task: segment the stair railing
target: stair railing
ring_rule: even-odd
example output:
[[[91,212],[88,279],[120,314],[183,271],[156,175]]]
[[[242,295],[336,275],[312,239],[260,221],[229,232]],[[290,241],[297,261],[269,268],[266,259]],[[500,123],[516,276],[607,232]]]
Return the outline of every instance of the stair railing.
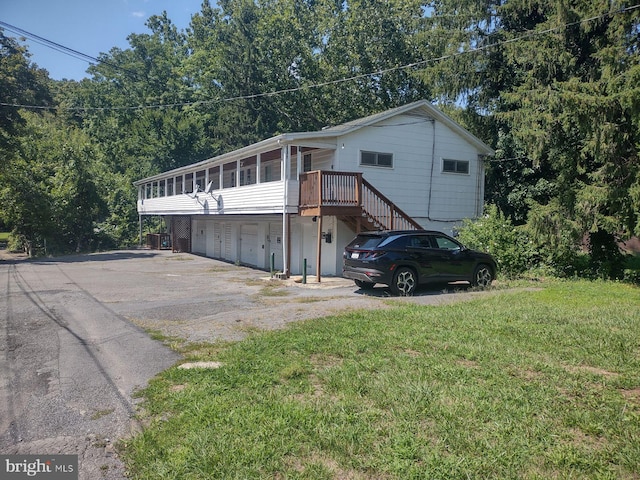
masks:
[[[362,204],[363,212],[367,217],[371,221],[375,224],[378,229],[389,230],[405,230],[422,229],[420,225],[368,182],[363,177],[362,182]]]

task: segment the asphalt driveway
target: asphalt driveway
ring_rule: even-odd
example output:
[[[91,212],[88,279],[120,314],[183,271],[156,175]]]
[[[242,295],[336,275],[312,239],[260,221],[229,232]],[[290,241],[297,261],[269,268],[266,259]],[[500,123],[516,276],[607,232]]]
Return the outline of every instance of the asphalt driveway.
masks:
[[[351,281],[338,278],[326,278],[318,285],[313,277],[303,286],[298,278],[285,281],[270,280],[268,273],[197,256],[163,251],[131,250],[40,260],[0,260],[0,320],[0,452],[27,454],[79,454],[80,478],[124,478],[124,469],[113,449],[114,440],[126,437],[140,427],[134,417],[136,406],[135,393],[155,375],[179,361],[179,355],[149,337],[147,329],[189,341],[240,340],[258,329],[281,328],[291,322],[321,317],[351,309],[370,308],[389,308],[387,288],[377,288],[370,292],[359,291]],[[476,293],[443,293],[439,290],[426,290],[411,298],[393,300],[432,304],[449,303],[471,297]]]

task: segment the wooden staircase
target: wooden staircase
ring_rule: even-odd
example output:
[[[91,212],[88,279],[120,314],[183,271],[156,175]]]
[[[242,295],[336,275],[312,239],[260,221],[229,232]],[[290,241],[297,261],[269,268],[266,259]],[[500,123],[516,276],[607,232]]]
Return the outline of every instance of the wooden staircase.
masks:
[[[420,225],[362,177],[362,173],[354,172],[315,171],[301,174],[299,184],[300,191],[298,208],[300,216],[320,216],[329,215],[336,216],[356,232],[380,230],[405,230],[422,229]]]

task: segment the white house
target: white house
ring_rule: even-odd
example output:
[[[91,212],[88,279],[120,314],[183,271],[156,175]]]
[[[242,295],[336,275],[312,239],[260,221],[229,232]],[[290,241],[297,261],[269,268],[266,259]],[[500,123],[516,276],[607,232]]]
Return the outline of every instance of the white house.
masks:
[[[404,229],[423,228],[450,231],[465,218],[474,218],[482,214],[484,190],[484,157],[494,154],[493,150],[426,101],[420,101],[316,132],[282,134],[219,156],[137,181],[138,193],[137,209],[140,216],[163,216],[169,228],[173,248],[265,269],[272,267],[286,274],[301,274],[305,261],[309,275],[341,275],[343,249],[358,231],[378,229]]]

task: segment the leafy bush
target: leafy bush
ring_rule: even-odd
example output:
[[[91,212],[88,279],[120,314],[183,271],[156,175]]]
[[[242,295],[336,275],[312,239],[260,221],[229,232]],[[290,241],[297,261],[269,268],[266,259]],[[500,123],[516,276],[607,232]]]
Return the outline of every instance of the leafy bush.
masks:
[[[623,273],[623,281],[634,284],[639,285],[640,285],[640,270],[629,269],[625,269]]]
[[[500,273],[507,278],[514,278],[530,272],[547,276],[611,279],[620,279],[632,283],[640,284],[640,266],[632,262],[635,257],[625,256],[620,252],[613,235],[602,231],[592,232],[589,236],[589,254],[582,252],[579,231],[571,221],[549,206],[541,206],[530,216],[528,225],[514,226],[508,218],[494,205],[488,205],[484,216],[476,220],[466,220],[458,232],[460,241],[471,248],[488,252],[496,258]]]
[[[623,278],[624,272],[625,257],[617,244],[615,236],[603,230],[589,233],[590,266],[592,275],[597,278],[608,279],[619,279]]]
[[[500,274],[508,278],[516,278],[531,268],[536,252],[525,229],[513,225],[510,220],[503,215],[495,205],[489,205],[484,216],[474,221],[466,219],[463,225],[458,231],[458,235],[461,242],[470,248],[487,252],[494,256],[497,262]]]
[[[632,255],[630,254],[625,256],[625,263],[623,273],[623,281],[634,284],[640,285],[640,255]]]

